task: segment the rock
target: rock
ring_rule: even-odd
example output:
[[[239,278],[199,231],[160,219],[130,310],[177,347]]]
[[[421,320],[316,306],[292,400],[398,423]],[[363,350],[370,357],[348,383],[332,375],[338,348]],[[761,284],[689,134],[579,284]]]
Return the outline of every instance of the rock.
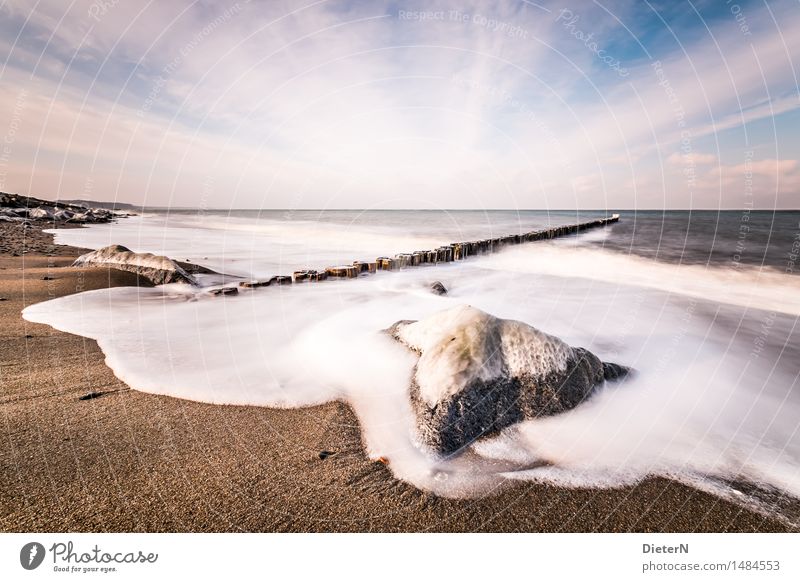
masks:
[[[323,450],[324,451],[320,451],[318,455],[319,459],[324,460],[336,454],[337,453],[333,451]]]
[[[203,274],[220,275],[222,274],[209,268],[199,264],[186,261],[179,261],[175,260],[174,262],[188,273],[192,275]]]
[[[441,296],[447,294],[447,290],[445,286],[439,281],[435,281],[435,282],[431,284],[430,288],[433,293]]]
[[[394,338],[420,354],[411,382],[411,396],[419,437],[424,444],[441,454],[454,454],[479,438],[524,420],[561,413],[580,405],[605,381],[623,377],[629,370],[621,365],[604,363],[584,348],[573,348],[558,338],[544,333],[522,322],[497,318],[470,306],[459,306],[436,314],[422,321],[399,321],[387,330]]]
[[[54,213],[54,219],[61,221],[66,221],[72,218],[75,214],[68,210],[59,210]]]
[[[223,287],[221,288],[215,289],[211,291],[211,294],[215,296],[219,296],[238,295],[238,288],[234,287]]]
[[[52,212],[47,209],[42,207],[28,209],[27,215],[29,219],[52,220],[54,216]]]
[[[17,223],[24,223],[25,219],[17,217],[4,215],[0,215],[0,221],[4,222]]]
[[[81,256],[74,262],[72,266],[104,266],[135,273],[149,280],[156,285],[171,283],[185,283],[197,285],[197,281],[176,263],[167,257],[154,255],[150,253],[136,253],[121,245],[111,245]]]

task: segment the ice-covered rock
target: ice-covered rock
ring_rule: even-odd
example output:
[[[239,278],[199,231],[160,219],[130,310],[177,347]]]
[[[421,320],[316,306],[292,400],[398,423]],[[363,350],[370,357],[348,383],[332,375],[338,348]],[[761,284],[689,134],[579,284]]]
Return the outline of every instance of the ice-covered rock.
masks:
[[[582,348],[575,348],[522,322],[498,318],[470,306],[457,306],[420,321],[399,321],[388,330],[393,337],[421,355],[412,376],[411,397],[421,441],[440,453],[451,454],[468,445],[481,436],[495,432],[523,420],[560,413],[578,406],[604,381],[623,377],[628,371],[626,367],[601,362],[595,355]]]
[[[178,282],[196,285],[197,281],[174,261],[164,256],[160,256],[149,253],[136,253],[121,245],[112,245],[80,256],[72,265],[77,266],[105,266],[135,273],[146,278],[157,285]]]

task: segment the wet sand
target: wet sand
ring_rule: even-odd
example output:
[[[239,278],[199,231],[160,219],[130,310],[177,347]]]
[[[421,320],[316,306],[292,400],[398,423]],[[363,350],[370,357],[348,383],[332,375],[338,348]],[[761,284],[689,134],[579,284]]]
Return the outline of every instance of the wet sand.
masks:
[[[0,530],[6,531],[500,531],[505,532],[692,531],[788,531],[784,524],[692,488],[661,478],[649,479],[636,486],[612,490],[572,489],[522,483],[481,499],[456,500],[433,497],[393,478],[387,466],[369,460],[363,452],[358,422],[349,407],[342,403],[292,410],[209,405],[132,391],[112,374],[96,342],[22,320],[24,306],[78,291],[121,285],[145,284],[130,273],[98,268],[82,269],[68,267],[81,250],[53,246],[50,236],[37,230],[13,248],[7,225],[0,232],[4,242],[0,259],[0,410],[3,443],[0,449]],[[321,460],[321,450],[336,453]],[[100,396],[81,401],[90,392]]]

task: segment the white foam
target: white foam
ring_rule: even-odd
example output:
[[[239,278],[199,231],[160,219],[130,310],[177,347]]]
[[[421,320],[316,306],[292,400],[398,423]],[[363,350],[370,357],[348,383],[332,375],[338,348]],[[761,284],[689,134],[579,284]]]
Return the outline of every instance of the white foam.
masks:
[[[497,260],[486,264],[487,268],[520,273],[534,273],[573,278],[578,277],[613,283],[619,282],[727,304],[777,311],[800,316],[800,304],[796,291],[796,281],[775,269],[746,267],[726,269],[716,266],[684,265],[655,261],[633,255],[627,255],[592,247],[576,247],[562,241],[555,244],[535,246],[527,245],[509,249],[499,255]]]

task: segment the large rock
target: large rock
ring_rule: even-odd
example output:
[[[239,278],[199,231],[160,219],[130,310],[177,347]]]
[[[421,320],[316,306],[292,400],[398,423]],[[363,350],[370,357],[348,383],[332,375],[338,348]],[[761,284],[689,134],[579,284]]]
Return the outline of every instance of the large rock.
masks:
[[[136,253],[121,245],[112,245],[80,256],[72,265],[77,266],[105,266],[135,273],[149,280],[157,285],[176,282],[196,285],[197,281],[174,261],[164,256],[159,256],[148,253]]]
[[[387,331],[396,339],[421,355],[412,377],[411,398],[417,421],[418,432],[422,442],[442,454],[451,454],[468,445],[478,438],[527,419],[557,414],[574,408],[586,400],[602,382],[624,376],[628,371],[626,367],[601,362],[595,355],[582,348],[575,348],[522,322],[498,318],[469,306],[459,306],[439,313],[421,321],[399,321]]]

